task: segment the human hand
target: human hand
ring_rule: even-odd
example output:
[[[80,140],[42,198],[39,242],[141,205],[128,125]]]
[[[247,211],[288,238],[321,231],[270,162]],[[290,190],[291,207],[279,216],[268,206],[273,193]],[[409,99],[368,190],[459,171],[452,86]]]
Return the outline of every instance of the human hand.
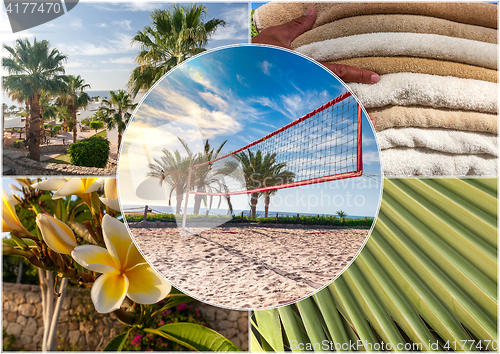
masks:
[[[252,39],[252,43],[273,45],[290,49],[291,42],[298,36],[311,29],[316,19],[316,10],[310,5],[304,15],[284,24],[267,28]],[[354,82],[368,84],[372,84],[377,83],[380,79],[379,75],[374,72],[345,65],[319,62],[334,73],[345,82]]]

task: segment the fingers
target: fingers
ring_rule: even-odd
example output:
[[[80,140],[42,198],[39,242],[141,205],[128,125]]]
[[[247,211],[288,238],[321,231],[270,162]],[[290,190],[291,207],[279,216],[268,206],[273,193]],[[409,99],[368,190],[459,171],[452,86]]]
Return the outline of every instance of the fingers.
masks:
[[[252,39],[252,43],[257,43],[268,44],[287,48],[289,49],[292,41],[297,37],[310,29],[313,25],[316,19],[316,14],[315,9],[311,6],[309,6],[304,15],[284,24],[270,27],[264,30],[258,35]]]
[[[315,9],[311,6],[309,6],[303,16],[296,18],[289,22],[282,25],[278,26],[283,33],[283,40],[288,49],[292,41],[300,35],[309,30],[313,26],[316,19],[316,13]]]
[[[328,63],[319,62],[326,67],[334,73],[345,82],[353,82],[367,84],[372,84],[377,83],[380,79],[379,75],[374,72],[368,70],[360,69],[350,66],[345,65]]]

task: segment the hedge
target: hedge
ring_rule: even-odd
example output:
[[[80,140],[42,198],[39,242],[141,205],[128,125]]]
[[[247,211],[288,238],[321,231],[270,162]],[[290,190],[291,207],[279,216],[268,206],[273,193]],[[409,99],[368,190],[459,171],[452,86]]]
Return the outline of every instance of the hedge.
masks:
[[[104,168],[106,165],[108,160],[110,149],[108,140],[100,137],[90,137],[90,138],[75,142],[70,147],[68,151],[70,155],[70,164],[77,166],[93,167]]]

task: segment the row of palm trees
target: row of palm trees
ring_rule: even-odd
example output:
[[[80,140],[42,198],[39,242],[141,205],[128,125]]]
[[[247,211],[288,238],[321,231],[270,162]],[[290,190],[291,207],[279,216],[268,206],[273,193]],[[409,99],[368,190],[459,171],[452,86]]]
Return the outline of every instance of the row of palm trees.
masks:
[[[73,140],[76,141],[77,124],[76,115],[77,110],[86,107],[92,98],[83,91],[91,87],[79,76],[65,75],[64,64],[68,57],[55,48],[51,48],[47,40],[40,41],[35,38],[32,44],[28,39],[18,39],[13,46],[4,45],[4,49],[9,53],[9,57],[3,57],[2,64],[9,74],[3,78],[3,87],[12,99],[26,106],[26,136],[29,144],[30,158],[40,161],[40,146],[43,136],[43,117],[62,116],[64,132],[68,130],[68,119],[72,119],[73,127]],[[183,61],[206,50],[205,46],[210,36],[220,27],[226,25],[225,21],[218,19],[203,21],[207,11],[203,5],[192,4],[186,7],[174,5],[171,10],[156,10],[151,13],[152,23],[134,36],[132,42],[140,45],[141,50],[136,59],[138,65],[131,73],[128,85],[134,98],[140,91],[147,91],[168,71]],[[126,117],[126,111],[132,105],[123,98],[116,99],[112,95],[106,112],[111,126],[117,126],[119,131],[119,142],[130,116]],[[114,102],[124,102],[127,108]],[[49,103],[55,99],[54,107]]]
[[[249,150],[232,155],[235,159],[229,159],[219,167],[215,168],[213,163],[206,163],[216,159],[227,141],[223,142],[217,149],[212,148],[207,138],[202,152],[194,154],[183,139],[178,138],[186,152],[183,156],[177,149],[173,152],[163,148],[163,156],[159,159],[154,159],[154,163],[149,164],[150,171],[146,173],[148,177],[158,178],[160,186],[166,184],[170,187],[169,206],[174,193],[176,198],[176,213],[180,214],[183,199],[188,187],[189,171],[192,166],[203,165],[192,169],[191,181],[189,185],[189,192],[193,191],[205,193],[230,193],[229,188],[225,182],[225,178],[232,178],[241,184],[241,188],[250,191],[258,188],[274,186],[292,182],[295,176],[293,172],[286,170],[286,163],[276,162],[276,153],[264,153],[260,150],[253,152]],[[256,210],[259,198],[264,196],[265,212],[265,217],[268,217],[270,201],[271,196],[275,194],[277,190],[250,193],[250,217],[256,217]],[[213,197],[209,196],[209,202],[206,195],[195,194],[194,215],[199,213],[202,201],[211,208]],[[232,214],[233,210],[229,194],[224,196],[228,204],[228,214]]]

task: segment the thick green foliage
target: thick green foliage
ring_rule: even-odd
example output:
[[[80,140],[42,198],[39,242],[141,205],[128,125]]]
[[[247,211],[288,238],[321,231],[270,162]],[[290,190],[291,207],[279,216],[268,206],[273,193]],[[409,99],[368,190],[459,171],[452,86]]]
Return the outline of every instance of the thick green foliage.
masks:
[[[268,223],[291,224],[314,225],[326,225],[352,227],[371,227],[374,219],[368,218],[367,220],[363,219],[358,219],[346,218],[343,224],[343,220],[333,216],[301,216],[298,218],[295,216],[279,216],[277,221],[276,217],[260,218],[251,218],[244,216],[242,221],[241,215],[233,215],[230,222],[243,223]],[[156,214],[156,215],[147,215],[147,221],[175,222],[176,220],[174,214]],[[126,220],[129,222],[139,222],[143,220],[143,215],[126,215]],[[187,219],[192,222],[197,220],[201,221],[205,221],[205,215],[187,215]],[[218,218],[227,218],[227,216],[219,215],[210,215],[209,220],[214,221]]]
[[[90,128],[96,130],[97,133],[97,130],[103,128],[104,124],[102,121],[91,121],[89,125]]]
[[[93,167],[104,168],[106,165],[108,160],[110,149],[108,140],[100,137],[92,137],[77,142],[71,145],[68,151],[70,155],[70,164],[78,166]]]

